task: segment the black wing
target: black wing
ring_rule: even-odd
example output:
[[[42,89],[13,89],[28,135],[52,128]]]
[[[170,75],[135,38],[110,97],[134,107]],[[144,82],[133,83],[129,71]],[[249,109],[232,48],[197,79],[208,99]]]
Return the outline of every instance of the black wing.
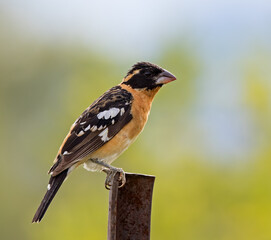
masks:
[[[73,125],[61,148],[56,162],[49,171],[54,176],[55,176],[66,169],[72,166],[72,165],[98,149],[113,138],[132,118],[131,109],[131,104],[133,99],[132,94],[118,86],[112,88],[105,93],[86,109]]]

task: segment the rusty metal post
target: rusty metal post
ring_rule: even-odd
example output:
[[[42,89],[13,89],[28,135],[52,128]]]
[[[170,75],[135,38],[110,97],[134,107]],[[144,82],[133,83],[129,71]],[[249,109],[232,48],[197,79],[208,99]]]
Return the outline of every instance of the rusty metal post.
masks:
[[[153,176],[137,174],[126,173],[126,183],[123,188],[118,188],[118,173],[115,177],[114,182],[109,194],[109,207],[108,230],[108,240],[150,240],[150,234],[151,210],[153,188],[155,177]]]

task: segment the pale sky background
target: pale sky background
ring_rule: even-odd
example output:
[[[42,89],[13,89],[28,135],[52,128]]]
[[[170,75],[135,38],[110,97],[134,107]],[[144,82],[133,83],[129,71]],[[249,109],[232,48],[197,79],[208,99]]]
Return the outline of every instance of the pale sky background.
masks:
[[[204,1],[196,0],[170,0],[166,1],[144,0],[120,0],[112,1],[104,0],[98,1],[80,0],[76,1],[54,0],[2,0],[2,9],[6,11],[28,31],[41,36],[46,40],[65,39],[69,41],[82,41],[87,45],[98,47],[107,51],[116,51],[120,46],[126,50],[129,57],[131,49],[136,49],[131,53],[143,57],[154,53],[162,43],[178,36],[190,34],[197,39],[204,51],[212,52],[220,55],[220,51],[228,52],[233,47],[243,50],[253,43],[270,45],[271,35],[271,4],[269,0],[248,1],[244,0],[232,0],[224,1],[208,0]]]
[[[207,130],[210,142],[204,143],[204,147],[211,150],[211,153],[220,156],[240,156],[250,154],[249,150],[259,143],[260,136],[258,136],[249,112],[242,104],[239,96],[243,86],[238,67],[240,60],[253,56],[254,52],[262,49],[266,52],[271,53],[271,1],[267,0],[248,1],[242,0],[232,0],[222,1],[208,0],[204,1],[196,0],[170,0],[166,1],[142,0],[89,1],[85,0],[72,1],[62,0],[23,0],[1,0],[0,5],[3,12],[25,31],[26,36],[30,38],[40,37],[46,42],[62,41],[68,43],[79,43],[101,52],[110,54],[113,59],[126,61],[151,60],[161,52],[161,47],[167,44],[176,44],[176,39],[180,39],[179,41],[192,39],[191,46],[204,63],[204,70],[198,81],[198,94],[201,99],[200,103],[191,117],[195,119],[197,125]],[[264,65],[263,72],[271,72]]]

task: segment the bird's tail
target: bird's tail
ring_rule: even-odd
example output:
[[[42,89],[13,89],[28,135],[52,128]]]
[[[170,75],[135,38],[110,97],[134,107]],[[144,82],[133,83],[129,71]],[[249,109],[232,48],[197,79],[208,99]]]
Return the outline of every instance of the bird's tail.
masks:
[[[68,171],[68,169],[65,170],[56,176],[51,176],[47,189],[48,189],[42,201],[33,218],[32,223],[36,222],[40,222],[44,215],[46,211],[54,197],[57,192],[65,179],[66,179]]]

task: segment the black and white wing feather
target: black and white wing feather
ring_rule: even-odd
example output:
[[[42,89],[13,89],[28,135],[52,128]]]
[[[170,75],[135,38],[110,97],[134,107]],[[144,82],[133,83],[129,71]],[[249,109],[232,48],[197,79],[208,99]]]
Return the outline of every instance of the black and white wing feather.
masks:
[[[130,122],[132,118],[131,109],[131,104],[133,100],[131,93],[117,85],[109,90],[85,110],[80,117],[76,120],[61,147],[55,163],[49,171],[52,176],[55,176],[98,149],[113,138],[126,124]]]

